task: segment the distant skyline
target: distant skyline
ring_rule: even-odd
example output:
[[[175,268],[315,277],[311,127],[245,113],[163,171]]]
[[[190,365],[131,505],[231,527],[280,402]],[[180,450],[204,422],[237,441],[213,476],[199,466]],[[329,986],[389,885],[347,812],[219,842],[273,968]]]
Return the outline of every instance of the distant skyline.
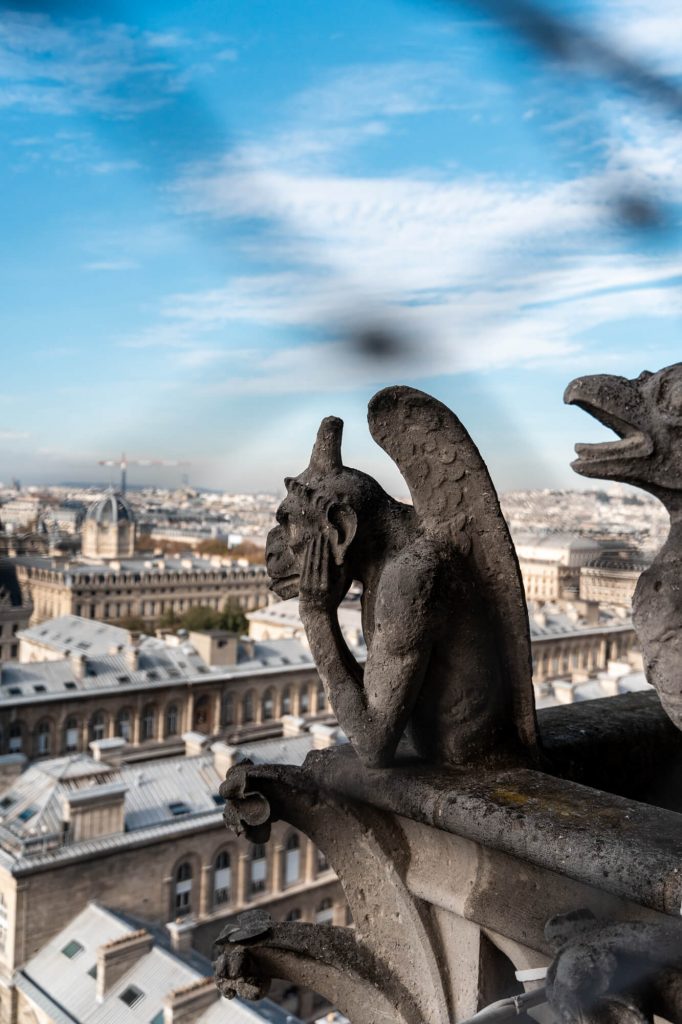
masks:
[[[611,83],[551,66],[469,5],[379,0],[332,5],[306,0],[243,0],[97,5],[72,1],[49,10],[4,11],[0,20],[0,182],[3,372],[0,388],[0,480],[45,483],[110,477],[96,463],[124,451],[136,457],[187,460],[190,484],[236,491],[279,491],[282,477],[304,468],[321,416],[332,413],[345,419],[344,460],[377,476],[392,493],[404,493],[400,477],[366,432],[366,402],[380,386],[403,382],[429,391],[456,410],[485,456],[498,489],[586,486],[569,468],[575,442],[609,436],[584,413],[562,406],[563,387],[573,376],[602,371],[633,375],[680,360],[682,126],[668,111]],[[682,84],[682,8],[671,1],[562,2],[546,7],[608,39],[671,80]],[[145,473],[162,486],[180,483],[181,470]]]

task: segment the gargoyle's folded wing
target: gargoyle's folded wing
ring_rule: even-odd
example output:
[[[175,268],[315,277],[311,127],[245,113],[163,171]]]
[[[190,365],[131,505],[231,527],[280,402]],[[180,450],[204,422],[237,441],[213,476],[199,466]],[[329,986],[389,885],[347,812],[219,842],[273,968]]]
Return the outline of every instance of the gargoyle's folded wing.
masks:
[[[396,386],[382,390],[371,400],[368,410],[369,427],[373,438],[389,455],[399,468],[409,488],[415,509],[424,530],[454,546],[471,561],[483,589],[496,637],[502,670],[513,692],[515,716],[520,739],[525,746],[534,748],[537,737],[533,694],[529,627],[522,580],[516,553],[487,467],[466,429],[450,410],[431,396],[410,387]]]

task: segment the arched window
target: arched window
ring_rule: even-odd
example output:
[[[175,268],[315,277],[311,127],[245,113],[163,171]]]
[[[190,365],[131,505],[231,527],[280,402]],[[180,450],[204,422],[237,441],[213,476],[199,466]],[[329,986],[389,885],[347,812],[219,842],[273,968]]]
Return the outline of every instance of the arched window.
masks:
[[[124,709],[119,712],[117,718],[117,735],[127,742],[130,742],[131,736],[131,715],[129,709]]]
[[[181,916],[191,913],[192,877],[193,874],[191,865],[187,860],[179,865],[176,872],[175,881],[175,895],[174,904],[176,916]]]
[[[198,698],[194,706],[194,711],[193,728],[197,731],[207,734],[210,730],[210,703],[208,695],[204,695]]]
[[[48,755],[51,751],[51,727],[50,722],[46,720],[42,720],[38,725],[36,732],[36,751],[38,756],[43,756]]]
[[[316,851],[316,873],[320,873],[329,870],[330,866],[326,854],[322,850],[318,849]]]
[[[320,903],[316,909],[315,919],[317,924],[331,924],[333,921],[333,904],[331,899],[326,898],[320,902]]]
[[[215,906],[229,902],[231,886],[231,867],[230,856],[227,851],[221,851],[216,859],[214,867],[214,899],[213,901]]]
[[[252,847],[250,858],[250,873],[249,890],[251,895],[265,891],[266,887],[267,871],[266,850],[264,845],[257,844]]]
[[[298,835],[292,833],[288,838],[285,846],[284,855],[284,883],[286,887],[299,881],[300,875],[300,843]]]
[[[323,684],[319,681],[316,693],[316,711],[319,713],[326,709],[326,695]]]
[[[299,700],[299,714],[307,714],[310,710],[310,700],[308,688],[304,686],[301,688]]]
[[[223,692],[221,699],[221,726],[229,726],[234,724],[234,698],[232,693],[228,692]]]
[[[253,693],[249,692],[244,695],[242,702],[242,721],[245,723],[251,723],[254,719],[254,706]]]
[[[301,920],[301,910],[298,908],[294,908],[289,911],[284,920],[288,922],[293,922]]]
[[[166,709],[165,735],[168,737],[177,735],[178,729],[178,709],[176,704],[169,704]]]
[[[8,748],[10,753],[14,753],[21,752],[23,748],[23,735],[24,731],[23,724],[15,721],[11,723],[9,727]]]
[[[106,717],[104,711],[98,711],[93,714],[90,723],[90,741],[97,741],[105,738],[106,726]]]
[[[145,706],[142,716],[142,727],[141,732],[142,736],[142,740],[149,740],[154,738],[155,732],[155,723],[156,713],[155,706],[151,704]]]
[[[290,715],[292,711],[292,707],[291,688],[288,686],[283,689],[281,696],[281,711],[282,715]]]
[[[66,719],[64,730],[64,747],[66,752],[74,752],[78,750],[80,746],[80,732],[78,720],[72,716]]]
[[[270,689],[263,694],[261,704],[261,717],[262,721],[272,720],[274,716],[274,691]]]

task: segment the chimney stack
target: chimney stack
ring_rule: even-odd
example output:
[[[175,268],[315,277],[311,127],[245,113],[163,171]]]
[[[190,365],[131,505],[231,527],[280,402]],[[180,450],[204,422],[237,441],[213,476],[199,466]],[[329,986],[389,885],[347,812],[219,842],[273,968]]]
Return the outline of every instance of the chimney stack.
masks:
[[[213,977],[199,979],[171,992],[164,1001],[164,1024],[191,1024],[204,1014],[207,1008],[217,1001],[219,996]]]
[[[305,722],[303,718],[292,715],[283,715],[281,720],[282,724],[283,736],[285,737],[300,736],[305,730]]]
[[[71,667],[75,678],[81,680],[85,677],[87,664],[87,659],[85,655],[81,653],[71,654],[70,659]]]
[[[217,741],[212,744],[211,749],[213,756],[214,768],[220,777],[224,778],[230,768],[240,760],[240,753],[239,749],[221,741]]]
[[[101,1002],[111,988],[132,966],[152,949],[153,943],[152,937],[145,929],[140,930],[111,941],[99,947],[97,951],[96,973],[96,991],[97,1001]]]
[[[313,749],[324,749],[337,745],[338,728],[320,723],[314,723],[309,728],[309,732],[313,738]]]
[[[131,639],[130,643],[125,649],[125,661],[130,671],[138,671],[139,667],[139,633],[135,633],[131,632]]]

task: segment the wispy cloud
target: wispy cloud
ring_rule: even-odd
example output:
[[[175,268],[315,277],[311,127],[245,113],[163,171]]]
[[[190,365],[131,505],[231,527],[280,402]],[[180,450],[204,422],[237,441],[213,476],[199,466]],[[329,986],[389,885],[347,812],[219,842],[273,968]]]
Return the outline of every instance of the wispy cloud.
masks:
[[[139,169],[141,165],[139,161],[135,159],[122,159],[120,160],[110,160],[100,161],[92,165],[91,169],[94,173],[99,174],[106,175],[135,170]]]
[[[133,260],[125,259],[119,259],[117,260],[106,260],[94,261],[84,264],[84,269],[91,271],[102,271],[113,272],[133,270],[138,268],[139,264]]]
[[[11,12],[4,12],[0,29],[0,108],[20,108],[37,113],[63,116],[82,111],[118,116],[128,116],[161,106],[182,87],[182,76],[187,74],[173,58],[173,49],[180,41],[169,36],[164,39],[120,23],[105,24],[93,18],[60,23],[45,14]]]
[[[23,440],[27,440],[31,435],[27,432],[11,430],[0,430],[0,442],[11,442]]]
[[[632,180],[633,167],[642,167],[648,179],[679,189],[682,145],[672,131],[659,133],[657,154],[653,129],[619,107],[609,112],[618,130],[599,170],[560,181],[530,182],[483,176],[401,174],[388,177],[365,177],[340,172],[316,159],[315,143],[331,152],[346,130],[356,131],[355,114],[376,116],[381,103],[369,89],[365,99],[352,80],[346,104],[306,96],[299,103],[301,111],[322,110],[321,125],[336,137],[303,130],[293,138],[310,140],[308,149],[294,145],[293,165],[282,166],[278,156],[283,134],[249,148],[250,168],[241,152],[230,154],[219,164],[190,167],[174,188],[179,212],[229,222],[260,220],[265,227],[263,256],[271,244],[291,270],[235,276],[222,288],[169,297],[161,311],[164,322],[139,343],[164,345],[170,335],[189,346],[195,338],[231,337],[240,322],[286,330],[314,330],[320,344],[285,344],[235,384],[241,390],[292,390],[374,380],[386,371],[415,377],[565,360],[585,346],[584,335],[595,327],[635,317],[670,319],[682,315],[677,285],[682,275],[682,260],[673,256],[652,256],[613,235],[612,196]],[[362,322],[397,325],[412,341],[379,367],[346,340],[362,330]],[[439,98],[428,90],[411,104],[387,89],[385,108],[401,116]]]

